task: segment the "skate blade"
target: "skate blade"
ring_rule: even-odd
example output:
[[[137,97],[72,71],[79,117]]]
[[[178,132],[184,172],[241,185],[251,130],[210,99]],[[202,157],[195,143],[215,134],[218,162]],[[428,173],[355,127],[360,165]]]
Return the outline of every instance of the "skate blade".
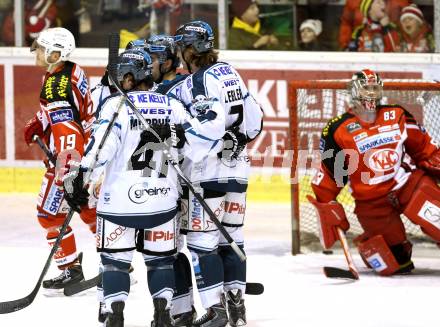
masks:
[[[63,288],[59,289],[57,289],[43,288],[43,295],[47,297],[64,297]]]

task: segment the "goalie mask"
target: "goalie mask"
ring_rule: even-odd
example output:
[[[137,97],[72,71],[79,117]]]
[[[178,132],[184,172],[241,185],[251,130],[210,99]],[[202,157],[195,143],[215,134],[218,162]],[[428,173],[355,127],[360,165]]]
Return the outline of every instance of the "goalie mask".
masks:
[[[378,74],[368,69],[364,69],[363,71],[357,72],[353,75],[351,80],[348,84],[348,88],[350,93],[353,106],[352,110],[358,118],[367,123],[373,123],[376,119],[376,106],[379,104],[383,94],[383,83]]]
[[[197,53],[203,53],[208,51],[214,48],[214,33],[211,27],[208,23],[201,21],[191,21],[191,22],[181,25],[177,30],[175,34],[178,46],[185,48],[191,45]]]
[[[152,62],[151,58],[147,52],[140,49],[131,49],[126,51],[119,55],[117,67],[117,79],[119,83],[123,82],[124,78],[127,74],[131,74],[133,77],[136,86],[143,82],[148,82],[152,81]]]

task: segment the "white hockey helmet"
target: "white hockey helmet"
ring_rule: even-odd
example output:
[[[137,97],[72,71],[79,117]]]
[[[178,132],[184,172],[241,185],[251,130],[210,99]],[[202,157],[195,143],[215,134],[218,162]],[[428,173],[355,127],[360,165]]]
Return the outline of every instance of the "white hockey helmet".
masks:
[[[52,52],[60,52],[60,57],[59,61],[67,61],[70,55],[75,49],[75,40],[73,34],[68,30],[60,27],[50,28],[45,30],[40,33],[35,41],[38,44],[33,45],[32,50],[35,50],[35,46],[38,45],[45,48],[45,59],[48,63],[48,58]]]

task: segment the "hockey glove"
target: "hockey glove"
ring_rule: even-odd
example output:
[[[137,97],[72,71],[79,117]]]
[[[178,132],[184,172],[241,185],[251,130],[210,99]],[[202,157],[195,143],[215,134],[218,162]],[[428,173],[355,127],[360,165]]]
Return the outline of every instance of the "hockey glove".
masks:
[[[27,122],[24,128],[24,136],[25,142],[29,145],[35,141],[33,139],[34,135],[40,136],[38,137],[43,138],[44,134],[43,127],[41,121],[35,116]]]
[[[72,209],[77,212],[81,212],[81,207],[88,204],[89,193],[84,187],[84,174],[86,170],[80,166],[79,169],[71,169],[70,172],[65,175],[63,179],[64,184],[64,188],[65,198],[67,202]]]
[[[141,137],[141,142],[146,144],[151,143],[165,143],[169,145],[179,149],[183,147],[186,141],[185,134],[183,127],[179,124],[152,124],[148,130],[142,132]]]
[[[222,158],[228,160],[237,159],[239,155],[244,149],[247,143],[247,139],[245,135],[239,131],[239,127],[238,126],[231,129],[227,130],[223,137],[223,149],[219,152],[217,154],[220,159]]]
[[[419,167],[426,171],[429,175],[434,176],[432,177],[440,178],[440,150],[438,150],[432,154],[429,158],[419,163]]]

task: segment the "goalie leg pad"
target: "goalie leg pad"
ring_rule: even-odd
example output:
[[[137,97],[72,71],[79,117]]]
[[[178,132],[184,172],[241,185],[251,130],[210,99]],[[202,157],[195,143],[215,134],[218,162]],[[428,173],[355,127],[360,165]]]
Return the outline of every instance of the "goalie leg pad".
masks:
[[[388,245],[386,243],[382,235],[376,235],[365,241],[360,243],[358,247],[359,252],[364,261],[381,276],[388,276],[394,273],[399,270],[400,266]]]
[[[418,184],[410,200],[406,206],[403,212],[413,223],[420,226],[423,231],[437,242],[440,242],[440,189],[436,184],[432,178],[428,176],[424,176]]]

